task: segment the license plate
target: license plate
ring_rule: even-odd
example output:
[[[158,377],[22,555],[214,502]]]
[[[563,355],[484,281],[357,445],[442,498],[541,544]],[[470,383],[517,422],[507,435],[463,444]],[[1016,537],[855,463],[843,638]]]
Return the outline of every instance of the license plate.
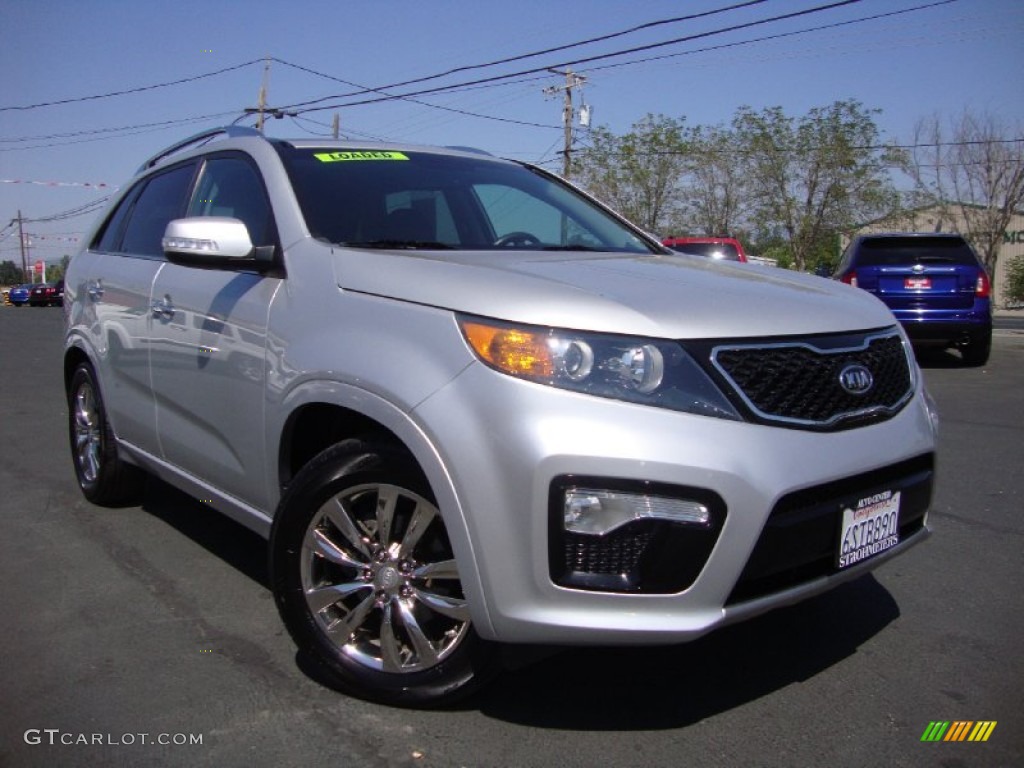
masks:
[[[837,568],[843,569],[877,555],[896,545],[899,540],[899,528],[900,492],[888,490],[862,498],[851,504],[842,506],[842,521],[838,549]]]
[[[905,289],[910,290],[918,290],[931,289],[932,285],[931,279],[927,277],[909,277],[905,279]]]

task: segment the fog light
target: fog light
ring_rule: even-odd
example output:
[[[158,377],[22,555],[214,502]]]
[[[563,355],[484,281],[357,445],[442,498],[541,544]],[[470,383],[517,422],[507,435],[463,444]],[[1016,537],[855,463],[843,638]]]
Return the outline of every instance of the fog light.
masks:
[[[646,519],[655,519],[707,528],[711,525],[710,509],[703,504],[694,501],[663,497],[581,488],[569,488],[564,492],[564,526],[566,531],[579,534],[602,536],[632,521]]]

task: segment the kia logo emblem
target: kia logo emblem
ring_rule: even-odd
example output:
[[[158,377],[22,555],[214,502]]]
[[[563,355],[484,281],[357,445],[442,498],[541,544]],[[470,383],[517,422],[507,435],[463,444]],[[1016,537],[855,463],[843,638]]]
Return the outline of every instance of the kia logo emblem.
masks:
[[[842,388],[848,393],[854,395],[862,395],[868,392],[873,386],[874,382],[872,374],[865,366],[857,364],[851,364],[843,368],[839,375],[839,382]]]

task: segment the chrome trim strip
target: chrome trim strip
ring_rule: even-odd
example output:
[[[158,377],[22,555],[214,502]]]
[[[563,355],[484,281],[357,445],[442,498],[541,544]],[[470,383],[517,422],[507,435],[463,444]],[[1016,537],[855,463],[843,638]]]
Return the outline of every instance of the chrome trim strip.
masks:
[[[723,376],[750,411],[765,421],[786,424],[815,427],[830,427],[847,420],[882,414],[893,415],[903,408],[917,390],[918,386],[915,360],[906,341],[897,329],[865,336],[862,344],[857,346],[826,349],[809,342],[783,342],[768,344],[742,344],[715,346],[711,354],[711,362],[719,373]],[[891,406],[877,405],[857,410],[837,414],[825,421],[819,421],[780,416],[762,411],[750,399],[742,388],[718,360],[719,352],[796,348],[803,348],[825,356],[864,351],[876,340],[896,337],[900,339],[906,360],[909,380],[909,387],[899,401]]]

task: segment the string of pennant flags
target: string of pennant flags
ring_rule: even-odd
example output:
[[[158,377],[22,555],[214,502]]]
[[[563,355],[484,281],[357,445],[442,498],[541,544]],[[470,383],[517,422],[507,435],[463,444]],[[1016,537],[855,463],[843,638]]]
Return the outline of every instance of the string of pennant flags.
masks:
[[[0,179],[0,183],[9,184],[22,184],[52,187],[69,187],[88,188],[105,191],[118,189],[118,187],[109,185],[107,183],[85,182],[51,181],[45,181],[14,179]]]

